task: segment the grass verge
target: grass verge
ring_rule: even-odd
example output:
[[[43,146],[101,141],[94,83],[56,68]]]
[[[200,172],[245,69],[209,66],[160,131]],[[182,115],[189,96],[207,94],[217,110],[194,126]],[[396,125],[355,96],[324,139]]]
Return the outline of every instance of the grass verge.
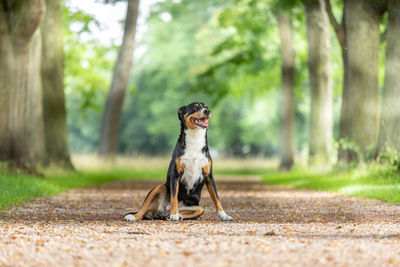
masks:
[[[127,170],[123,169],[109,169],[111,170],[71,172],[50,171],[46,172],[46,178],[14,174],[0,174],[0,210],[12,205],[21,204],[34,198],[59,194],[69,189],[102,184],[113,181],[132,179],[156,179],[162,177],[165,175],[163,170],[135,170],[131,169]]]
[[[341,194],[366,198],[371,198],[383,200],[391,203],[400,204],[400,172],[390,167],[382,165],[371,165],[344,171],[334,171],[326,173],[314,173],[308,170],[296,170],[284,173],[272,171],[262,176],[262,181],[271,184],[288,186],[294,188],[304,188],[337,192]]]

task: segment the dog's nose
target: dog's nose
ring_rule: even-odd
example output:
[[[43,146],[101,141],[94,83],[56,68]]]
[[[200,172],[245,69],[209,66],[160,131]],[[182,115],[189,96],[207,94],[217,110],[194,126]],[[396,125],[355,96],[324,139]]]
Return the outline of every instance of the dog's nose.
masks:
[[[209,116],[210,114],[210,110],[208,109],[204,109],[203,111],[205,115]]]

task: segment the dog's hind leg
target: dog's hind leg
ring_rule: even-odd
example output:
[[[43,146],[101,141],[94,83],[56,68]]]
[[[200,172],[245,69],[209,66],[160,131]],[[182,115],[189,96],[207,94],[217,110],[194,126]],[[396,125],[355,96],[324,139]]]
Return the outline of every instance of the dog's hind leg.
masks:
[[[133,221],[140,220],[144,218],[148,219],[152,219],[159,213],[158,209],[160,205],[160,201],[163,201],[167,192],[167,189],[163,184],[152,189],[147,196],[144,201],[140,209],[136,214],[134,213],[129,213],[123,218],[128,221]]]
[[[204,209],[200,206],[187,206],[179,208],[179,211],[185,221],[187,219],[191,219],[193,220],[197,219],[204,213]]]

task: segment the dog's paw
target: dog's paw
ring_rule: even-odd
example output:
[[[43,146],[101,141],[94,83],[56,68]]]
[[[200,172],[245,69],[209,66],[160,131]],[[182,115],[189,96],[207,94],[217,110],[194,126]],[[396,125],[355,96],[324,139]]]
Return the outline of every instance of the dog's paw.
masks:
[[[181,214],[177,213],[178,214],[171,214],[169,218],[171,222],[172,221],[178,221],[183,220],[183,218]]]
[[[137,220],[135,216],[131,214],[127,214],[124,218],[124,220],[132,222],[130,221],[137,221]]]
[[[224,211],[218,211],[218,214],[221,220],[224,221],[233,221],[233,218],[225,213]]]

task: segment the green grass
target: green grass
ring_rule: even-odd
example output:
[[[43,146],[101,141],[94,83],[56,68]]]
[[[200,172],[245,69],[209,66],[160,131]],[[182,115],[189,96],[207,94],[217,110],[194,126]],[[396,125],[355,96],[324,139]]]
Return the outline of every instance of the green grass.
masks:
[[[397,204],[400,203],[400,173],[393,168],[386,166],[372,165],[350,170],[338,172],[320,173],[314,173],[308,170],[297,170],[290,172],[282,172],[272,171],[264,175],[262,179],[265,183],[288,186],[294,188],[305,188],[319,190],[334,191],[345,195],[378,199]]]
[[[269,171],[271,169],[263,168],[241,168],[243,167],[235,169],[230,169],[224,168],[218,169],[218,168],[213,171],[213,172],[216,177],[219,175],[238,175],[242,176],[251,175],[262,175]]]
[[[95,168],[89,168],[84,165],[80,166],[81,171],[77,172],[70,172],[55,170],[49,170],[45,171],[45,178],[7,173],[5,174],[0,172],[0,210],[4,210],[7,207],[24,203],[36,197],[49,196],[59,194],[73,188],[79,188],[102,184],[114,181],[134,179],[165,179],[167,171],[162,164],[156,164],[152,165],[144,162],[142,167],[115,167],[95,165]],[[223,169],[215,171],[216,175],[247,175],[262,174],[267,170],[242,168],[239,168],[235,170]]]
[[[69,189],[74,188],[85,187],[102,184],[113,181],[132,179],[158,179],[165,176],[164,170],[143,170],[121,169],[111,169],[106,171],[94,171],[72,172],[61,172],[51,171],[47,172],[45,178],[14,174],[0,174],[0,210],[12,205],[21,204],[32,199],[32,198],[59,194]]]
[[[372,165],[355,169],[338,172],[319,173],[303,169],[299,169],[289,172],[280,172],[267,168],[239,166],[235,169],[229,169],[225,167],[215,170],[216,180],[219,175],[262,175],[264,182],[271,184],[283,185],[295,188],[306,188],[318,190],[334,191],[342,194],[361,197],[381,199],[393,203],[400,203],[400,172],[386,166],[376,165]],[[46,171],[46,177],[44,178],[14,174],[0,174],[0,211],[12,205],[21,204],[34,198],[59,194],[73,188],[85,187],[102,184],[114,181],[133,179],[165,179],[166,173],[164,166],[160,165],[149,166],[128,168],[129,167],[116,167],[100,169],[87,169],[77,172],[69,172],[53,170]]]

